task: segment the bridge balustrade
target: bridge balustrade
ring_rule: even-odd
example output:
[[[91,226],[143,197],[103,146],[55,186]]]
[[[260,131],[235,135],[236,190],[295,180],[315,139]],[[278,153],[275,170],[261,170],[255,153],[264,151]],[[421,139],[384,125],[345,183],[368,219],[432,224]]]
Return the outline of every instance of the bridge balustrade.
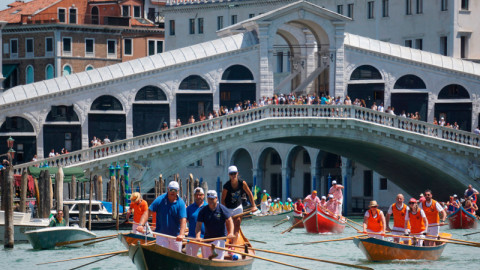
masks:
[[[48,164],[48,166],[72,166],[93,160],[116,156],[143,148],[156,146],[185,139],[220,130],[266,119],[291,118],[319,118],[352,119],[405,131],[424,135],[430,137],[459,143],[473,147],[479,148],[480,136],[461,130],[457,130],[399,116],[380,112],[361,107],[349,105],[268,105],[195,123],[139,136],[103,145],[93,147],[58,156],[14,166],[15,173],[19,174],[30,166],[38,166]]]

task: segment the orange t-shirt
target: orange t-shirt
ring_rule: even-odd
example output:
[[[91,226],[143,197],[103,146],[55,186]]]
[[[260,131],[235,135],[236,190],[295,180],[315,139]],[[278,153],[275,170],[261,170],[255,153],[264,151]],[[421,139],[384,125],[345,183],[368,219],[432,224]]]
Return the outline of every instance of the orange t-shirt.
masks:
[[[141,217],[145,211],[148,211],[148,205],[146,201],[142,199],[140,203],[132,202],[130,205],[130,209],[132,209],[134,214],[134,216],[133,218],[135,223],[139,223],[141,218]]]
[[[393,214],[394,222],[394,227],[400,228],[404,228],[405,226],[405,218],[407,210],[407,207],[404,203],[401,210],[398,210],[396,206],[396,203],[395,203],[391,205]],[[409,223],[407,229],[411,229]]]
[[[383,224],[382,219],[380,215],[380,210],[378,209],[376,209],[376,216],[375,218],[372,210],[367,210],[369,211],[369,215],[368,219],[367,228],[368,229],[374,232],[379,232],[383,230]]]

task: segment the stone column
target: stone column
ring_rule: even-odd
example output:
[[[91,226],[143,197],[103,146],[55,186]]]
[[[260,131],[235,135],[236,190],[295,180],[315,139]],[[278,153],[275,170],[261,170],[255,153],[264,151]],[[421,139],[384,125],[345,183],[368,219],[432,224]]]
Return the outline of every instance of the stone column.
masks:
[[[380,175],[375,171],[373,171],[373,176],[372,193],[372,200],[376,200],[378,203],[379,198],[379,194],[380,180],[379,182]]]
[[[271,96],[274,91],[274,86],[273,69],[271,56],[272,50],[270,42],[270,32],[269,34],[270,26],[270,22],[262,22],[259,26],[259,36],[258,34],[260,49],[259,51],[260,55],[260,71],[259,69],[260,77],[259,82],[257,86],[257,92],[256,101],[263,96]]]
[[[126,138],[132,138],[133,136],[133,107],[134,106],[130,105],[130,101],[135,99],[134,98],[134,96],[131,100],[128,97],[127,96],[127,100],[129,100],[127,103],[128,104],[124,106],[126,115]]]
[[[341,156],[342,162],[342,174],[344,190],[344,196],[343,207],[342,212],[343,210],[343,215],[348,215],[352,210],[352,205],[351,201],[352,195],[352,178],[353,174],[352,161],[348,158]]]
[[[319,183],[321,179],[320,178],[318,174],[317,176],[317,167],[315,166],[311,166],[310,168],[311,178],[312,176],[311,183],[311,191],[315,190],[319,191]]]
[[[3,50],[2,33],[2,31],[3,27],[8,23],[4,21],[1,21],[0,24],[0,44],[2,44],[0,47],[0,60],[2,59],[3,53],[2,48]],[[3,72],[2,65],[0,65],[0,93],[3,89],[3,82],[6,78],[3,77]]]
[[[312,33],[308,30],[303,30],[306,40],[306,48],[305,52],[306,54],[302,57],[302,61],[304,61],[304,68],[302,72],[302,80],[307,79],[310,74],[315,71],[318,66],[317,47],[317,43],[315,38]],[[311,94],[315,93],[317,82],[315,78],[305,89],[305,94]]]
[[[290,169],[286,166],[282,166],[282,196],[281,200],[284,201],[289,197],[290,187]]]
[[[338,21],[332,23],[335,27],[335,44],[330,44],[330,47],[333,54],[333,64],[331,61],[330,69],[331,73],[330,80],[330,95],[334,94],[334,96],[340,96],[342,99],[345,95],[346,88],[344,79],[345,77],[344,70],[345,72],[345,54],[344,50],[345,26],[345,22]]]

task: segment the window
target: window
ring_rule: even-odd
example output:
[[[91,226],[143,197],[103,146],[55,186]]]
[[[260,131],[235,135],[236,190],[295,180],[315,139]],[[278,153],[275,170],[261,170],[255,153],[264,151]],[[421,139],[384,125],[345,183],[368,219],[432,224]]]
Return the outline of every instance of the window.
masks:
[[[217,152],[216,155],[216,166],[222,166],[223,164],[222,152]]]
[[[198,18],[198,32],[199,34],[203,34],[204,32],[204,19],[202,18]]]
[[[195,34],[195,19],[189,19],[189,34]]]
[[[45,79],[52,79],[54,77],[54,73],[53,66],[50,64],[49,63],[46,67],[45,72]]]
[[[416,14],[422,14],[423,12],[423,0],[416,0]]]
[[[405,47],[413,48],[413,41],[411,40],[405,40]]]
[[[61,23],[65,23],[66,21],[66,9],[62,8],[59,8],[58,11],[58,21]]]
[[[469,0],[461,0],[461,10],[469,10]]]
[[[255,14],[249,14],[249,18],[251,18],[255,17]]]
[[[64,66],[63,71],[63,76],[69,75],[72,74],[72,70],[71,66],[67,64],[67,65]]]
[[[85,69],[85,71],[93,70],[95,68],[91,65],[88,65]]]
[[[34,39],[32,38],[27,38],[25,41],[25,48],[26,56],[27,58],[35,56],[34,55]]]
[[[337,12],[338,14],[342,14],[343,16],[343,5],[337,5]]]
[[[26,72],[26,84],[33,83],[34,81],[34,70],[33,66],[29,65],[28,67],[27,65]]]
[[[441,0],[441,11],[447,11],[448,9],[448,0]]]
[[[421,50],[423,49],[423,39],[415,39],[415,48]]]
[[[388,182],[387,178],[380,178],[380,190],[387,190],[388,188]]]
[[[347,16],[352,19],[355,17],[353,17],[354,15],[354,4],[348,4],[348,11]]]
[[[277,73],[283,73],[283,52],[277,52]]]
[[[133,7],[134,11],[134,17],[136,18],[140,18],[141,16],[141,7],[139,6],[135,6]]]
[[[372,1],[370,1],[366,4],[368,4],[368,11],[367,18],[369,19],[373,19],[374,17],[374,2]]]
[[[223,16],[218,16],[217,19],[217,30],[219,30],[223,28]]]
[[[132,39],[124,39],[124,55],[133,55],[133,52]]]
[[[77,22],[77,9],[74,8],[70,8],[69,11],[69,23],[72,24],[76,24]]]
[[[116,40],[107,40],[107,56],[110,57],[115,57],[116,59]]]
[[[10,49],[11,55],[10,53],[10,58],[17,58],[18,56],[18,39],[11,39],[10,42]]]
[[[125,17],[129,17],[130,15],[130,6],[126,5],[122,5],[122,16]]]
[[[389,0],[383,0],[382,3],[382,17],[389,17]]]
[[[72,38],[70,37],[64,37],[63,40],[63,55],[71,55],[72,53]]]
[[[440,54],[446,56],[448,56],[447,47],[448,49],[447,44],[447,36],[443,36],[441,37],[440,38]]]
[[[461,42],[460,47],[460,57],[462,58],[466,58],[467,46],[467,41],[468,43],[467,36],[461,36],[460,39]]]
[[[156,54],[164,52],[163,51],[163,41],[159,40],[149,40],[148,43],[148,55],[152,55]]]
[[[364,176],[363,178],[364,182],[363,189],[364,197],[371,197],[373,193],[373,173],[371,170],[367,170],[365,171],[364,172]]]
[[[53,38],[51,37],[47,37],[45,40],[45,55],[48,56],[52,56],[53,54]]]
[[[411,1],[413,0],[406,0],[406,15],[411,15],[412,13],[412,3]]]
[[[95,43],[94,39],[90,38],[86,38],[85,41],[85,56],[94,56],[94,45]]]
[[[237,22],[237,15],[232,15],[231,18],[231,25],[238,23]]]
[[[170,36],[174,36],[175,34],[175,20],[170,20],[169,23],[169,32]]]

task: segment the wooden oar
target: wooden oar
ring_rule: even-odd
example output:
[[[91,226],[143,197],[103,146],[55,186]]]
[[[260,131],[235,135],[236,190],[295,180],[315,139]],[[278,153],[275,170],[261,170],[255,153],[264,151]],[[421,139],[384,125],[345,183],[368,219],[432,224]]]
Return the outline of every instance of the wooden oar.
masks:
[[[59,247],[63,246],[77,243],[86,242],[94,240],[104,239],[105,238],[115,237],[119,234],[113,234],[115,235],[110,235],[101,237],[87,238],[89,239],[75,240],[62,242],[56,243],[55,247]]]
[[[261,241],[251,239],[247,239],[251,242],[254,242],[258,243],[267,244],[267,242]]]
[[[368,267],[355,265],[351,264],[326,260],[309,257],[302,256],[294,254],[278,252],[276,251],[267,250],[249,247],[249,249],[262,252],[275,254],[299,258],[322,262],[327,263],[339,265],[356,268],[363,269],[374,269]],[[232,245],[230,244],[225,244],[228,246],[243,248],[243,246]]]
[[[112,254],[114,255],[110,255],[110,256],[99,259],[92,262],[87,263],[74,268],[69,269],[72,270],[78,269],[91,264],[107,259],[108,259],[115,256],[120,255],[118,254]]]
[[[291,243],[284,244],[287,245],[298,245],[302,244],[305,245],[321,243],[329,242],[342,241],[351,240],[356,237],[360,237],[365,236],[367,235],[365,234],[357,236],[352,236],[343,238],[335,239],[325,240],[310,242]]]
[[[299,224],[303,222],[303,219],[299,221],[286,230],[280,233],[283,234],[286,232],[289,232],[295,227]]]
[[[385,237],[403,238],[407,238],[420,240],[436,242],[445,243],[449,243],[453,244],[470,246],[475,247],[480,247],[480,245],[476,244],[471,244],[458,242],[445,240],[441,240],[426,238],[421,238],[412,236],[400,235],[392,235],[388,234],[376,233],[368,232],[368,234],[378,235],[382,235]]]
[[[363,227],[363,225],[356,222],[348,218],[344,217],[346,220],[347,221],[348,221],[361,227],[362,229]]]
[[[279,223],[273,226],[274,227],[276,227],[288,221],[289,221],[290,217],[288,215],[287,218],[284,219]]]
[[[459,239],[445,237],[439,236],[438,237],[442,238],[440,239],[445,239],[449,241],[455,241],[463,243],[466,243],[474,245],[479,245],[480,247],[480,242],[476,242],[463,240]],[[429,237],[434,237],[436,236],[426,235]]]
[[[241,252],[234,250],[229,249],[216,246],[215,245],[215,249],[223,250],[226,251],[238,254],[240,255],[254,258],[271,262],[287,266],[299,269],[309,270],[306,268],[305,268],[289,264],[283,262],[277,261],[270,259],[251,254],[246,254],[248,253]],[[187,240],[187,243],[190,243],[208,247],[211,247],[211,244],[207,244],[200,242],[189,240]],[[244,248],[243,245],[242,248]]]
[[[480,233],[480,231],[479,232],[475,232],[462,235],[465,236],[466,236]]]
[[[119,251],[106,253],[93,255],[81,257],[73,258],[71,259],[61,260],[56,261],[41,263],[35,265],[41,265],[54,263],[70,261],[75,260],[91,258],[96,257],[102,256],[106,256],[116,254],[126,253],[129,251],[127,250],[122,250],[124,251]]]
[[[96,243],[97,243],[109,240],[115,239],[118,237],[110,237],[112,238],[107,238],[100,240],[95,241],[87,243],[84,243],[83,246],[87,246],[92,245]]]
[[[342,216],[345,220],[345,224],[346,224],[356,230],[359,231],[359,229],[351,225],[349,222],[353,222],[352,223],[357,225],[361,227],[362,229],[363,227],[362,225],[355,222],[350,219],[349,219],[346,217]],[[333,213],[329,210],[325,208],[320,206],[321,208],[330,214],[335,217],[336,215],[337,217],[337,215]]]

